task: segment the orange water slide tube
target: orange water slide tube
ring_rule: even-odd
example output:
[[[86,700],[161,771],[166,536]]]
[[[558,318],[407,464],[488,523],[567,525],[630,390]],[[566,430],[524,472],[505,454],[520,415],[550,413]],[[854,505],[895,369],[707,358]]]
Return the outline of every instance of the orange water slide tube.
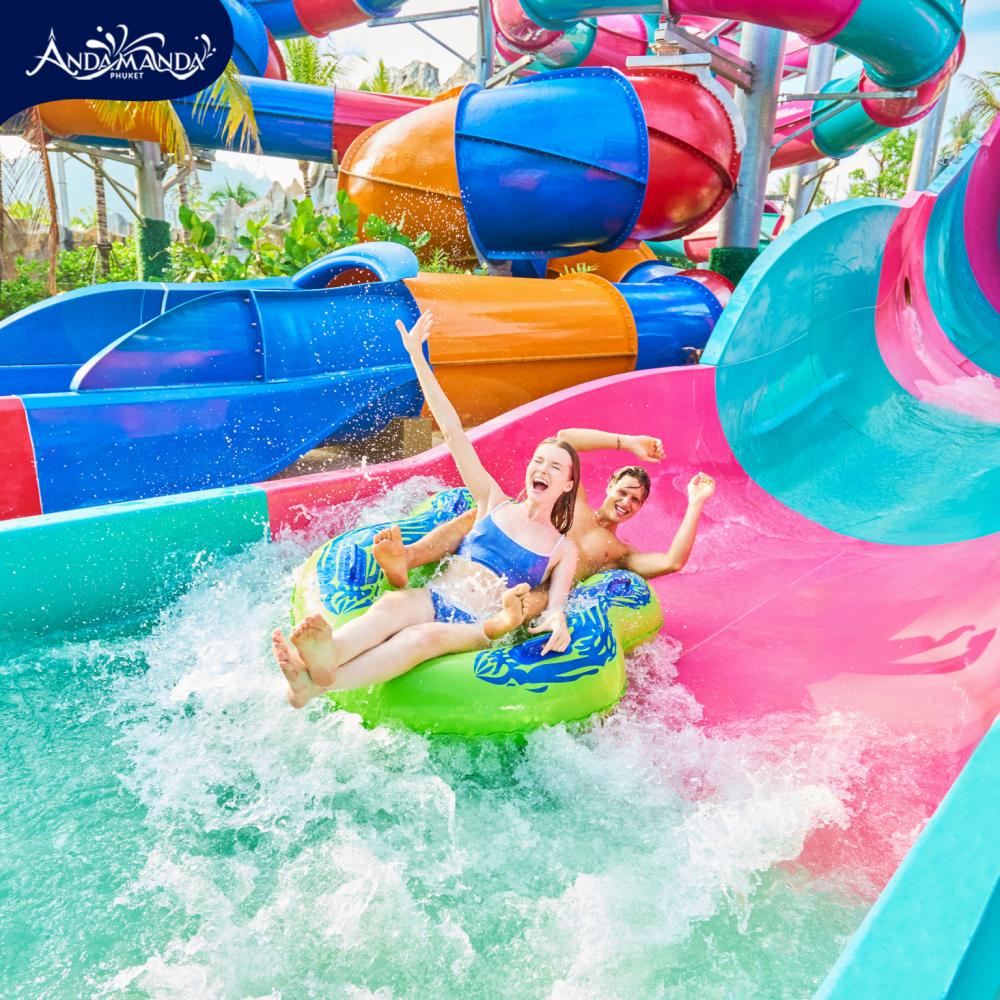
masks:
[[[535,281],[531,279],[421,273],[404,281],[421,309],[431,311],[435,317],[434,332],[429,342],[430,360],[441,383],[466,424],[475,424],[550,393],[595,379],[634,370],[638,351],[637,325],[627,300],[614,284],[591,274],[572,274],[554,281]]]

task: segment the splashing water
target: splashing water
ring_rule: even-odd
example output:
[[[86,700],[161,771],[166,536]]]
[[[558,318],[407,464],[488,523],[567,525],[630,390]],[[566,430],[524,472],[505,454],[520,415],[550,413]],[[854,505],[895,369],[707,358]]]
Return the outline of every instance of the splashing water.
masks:
[[[317,541],[314,534],[252,549],[210,567],[149,631],[5,648],[0,722],[6,735],[0,775],[0,995],[7,997],[380,997],[653,998],[810,996],[870,903],[879,885],[828,850],[817,865],[800,861],[817,836],[846,842],[856,791],[869,769],[872,733],[856,720],[775,716],[719,732],[699,725],[700,708],[674,678],[679,645],[664,638],[631,657],[631,691],[613,718],[588,727],[557,727],[514,740],[464,741],[362,727],[356,717],[315,706],[297,714],[287,707],[268,649],[269,629],[285,624],[293,570]],[[926,816],[902,781],[903,794],[885,820],[896,854],[905,848]],[[404,513],[435,484],[415,481],[363,514],[368,523]],[[332,511],[321,530],[337,531],[359,519],[358,509]]]

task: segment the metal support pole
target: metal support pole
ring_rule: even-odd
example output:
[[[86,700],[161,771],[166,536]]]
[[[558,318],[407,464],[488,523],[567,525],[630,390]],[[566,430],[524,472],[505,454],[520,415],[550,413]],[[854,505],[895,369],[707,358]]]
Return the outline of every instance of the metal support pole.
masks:
[[[790,225],[803,215],[806,207],[810,202],[814,184],[806,184],[806,178],[815,172],[812,164],[800,164],[792,170],[788,199],[784,208],[786,224]],[[805,92],[819,92],[832,78],[836,57],[836,49],[828,44],[813,46],[810,50],[806,75]]]
[[[73,249],[73,239],[70,221],[70,216],[64,154],[57,152],[52,155],[55,162],[58,192],[60,241],[64,249],[69,250]]]
[[[491,9],[489,0],[478,0],[477,35],[476,70],[476,80],[484,86],[494,74],[494,30]]]
[[[771,157],[771,148],[786,35],[779,30],[748,23],[744,26],[739,55],[753,64],[753,81],[750,91],[737,90],[736,104],[747,125],[748,139],[743,155],[735,192],[721,215],[719,247],[757,249]]]
[[[143,141],[135,144],[137,153],[136,168],[138,208],[141,215],[145,218],[163,221],[165,216],[162,181],[160,176],[161,154],[160,148],[157,143]]]
[[[169,264],[168,249],[170,241],[170,229],[165,219],[164,199],[161,170],[162,154],[158,144],[144,141],[133,144],[136,155],[137,205],[140,216],[136,240],[140,280],[157,280],[164,276]]]
[[[464,16],[478,15],[478,7],[467,7],[427,13],[375,18],[370,19],[367,23],[367,27],[375,27],[395,25],[421,23],[429,21],[451,19]]]
[[[413,22],[412,27],[419,32],[423,34],[457,58],[464,64],[475,70],[474,60],[465,57],[459,52],[439,38],[419,23]]]
[[[907,185],[907,191],[922,191],[928,187],[932,179],[937,157],[945,115],[945,110],[948,94],[947,88],[932,110],[922,121],[919,126]]]

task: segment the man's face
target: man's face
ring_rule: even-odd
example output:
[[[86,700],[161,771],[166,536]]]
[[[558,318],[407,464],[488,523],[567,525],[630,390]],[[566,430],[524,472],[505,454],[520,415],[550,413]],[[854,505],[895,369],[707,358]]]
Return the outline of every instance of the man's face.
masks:
[[[645,490],[641,482],[633,476],[626,474],[615,482],[609,485],[607,493],[601,509],[602,514],[608,521],[619,524],[623,523],[639,512],[645,501]]]

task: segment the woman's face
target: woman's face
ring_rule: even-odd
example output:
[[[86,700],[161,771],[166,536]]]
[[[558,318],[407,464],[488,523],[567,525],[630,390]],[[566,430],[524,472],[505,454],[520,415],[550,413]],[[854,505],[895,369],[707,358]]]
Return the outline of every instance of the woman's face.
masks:
[[[528,498],[555,503],[563,493],[569,492],[572,488],[572,463],[569,453],[559,445],[542,443],[536,449],[525,473],[525,488]]]

